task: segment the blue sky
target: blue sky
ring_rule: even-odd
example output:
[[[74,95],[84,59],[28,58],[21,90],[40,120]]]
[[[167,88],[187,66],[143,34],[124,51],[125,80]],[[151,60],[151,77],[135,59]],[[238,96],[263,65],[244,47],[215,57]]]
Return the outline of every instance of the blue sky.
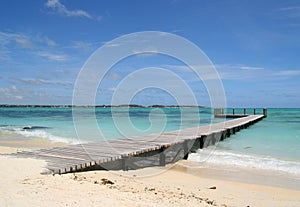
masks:
[[[300,107],[300,67],[299,63],[300,45],[300,4],[299,0],[233,1],[196,0],[186,1],[182,0],[148,1],[141,0],[119,1],[39,0],[28,0],[24,1],[10,0],[2,0],[0,10],[0,104],[71,104],[74,84],[81,68],[92,53],[108,41],[129,33],[144,31],[160,31],[172,33],[179,35],[194,43],[201,48],[215,65],[223,82],[228,106],[235,107]],[[167,68],[174,71],[185,80],[196,94],[199,105],[210,105],[208,96],[202,83],[194,80],[193,74],[182,69],[182,64],[171,58],[160,55],[146,56],[140,57],[133,57],[123,61],[113,68],[99,90],[103,92],[97,97],[96,104],[109,104],[116,85],[128,74],[139,68],[153,66]],[[153,89],[148,89],[135,96],[134,102],[145,105],[158,104],[175,104],[173,98],[161,90]]]

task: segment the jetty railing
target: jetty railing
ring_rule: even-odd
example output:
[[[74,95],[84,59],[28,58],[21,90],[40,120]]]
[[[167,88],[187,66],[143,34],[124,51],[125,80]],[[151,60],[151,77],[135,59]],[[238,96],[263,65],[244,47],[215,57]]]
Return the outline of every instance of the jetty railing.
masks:
[[[244,117],[253,114],[253,115],[257,115],[258,114],[257,111],[258,111],[257,108],[226,108],[228,109],[220,108],[215,108],[214,111],[214,117],[217,118],[233,118]],[[267,117],[267,108],[262,108],[262,115],[264,115],[264,117]],[[242,111],[242,113],[235,113],[238,111]]]

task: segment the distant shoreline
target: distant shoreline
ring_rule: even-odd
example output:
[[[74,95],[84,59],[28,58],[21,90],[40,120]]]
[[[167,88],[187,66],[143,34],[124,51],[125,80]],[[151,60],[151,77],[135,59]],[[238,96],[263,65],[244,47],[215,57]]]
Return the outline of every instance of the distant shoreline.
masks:
[[[210,107],[202,106],[183,105],[182,106],[178,105],[155,105],[147,106],[132,104],[126,105],[128,104],[116,105],[105,105],[87,106],[68,105],[17,105],[11,104],[13,105],[7,104],[0,104],[0,108],[208,108]]]

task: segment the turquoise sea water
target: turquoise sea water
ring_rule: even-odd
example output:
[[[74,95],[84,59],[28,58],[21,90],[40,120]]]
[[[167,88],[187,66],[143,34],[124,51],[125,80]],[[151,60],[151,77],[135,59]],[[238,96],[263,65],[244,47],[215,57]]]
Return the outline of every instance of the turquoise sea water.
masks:
[[[0,141],[4,139],[37,138],[48,139],[52,141],[75,143],[94,141],[106,139],[116,139],[124,137],[169,131],[209,124],[212,121],[223,121],[221,120],[212,120],[212,109],[204,108],[119,108],[76,108],[72,113],[72,108],[0,108]],[[76,114],[75,120],[77,132],[80,132],[80,137],[77,136],[72,115]],[[92,125],[96,119],[97,126]],[[95,114],[95,119],[92,118]]]
[[[300,109],[268,109],[268,117],[244,130],[242,130],[224,141],[218,143],[217,147],[212,150],[211,148],[201,150],[197,153],[193,154],[190,159],[195,161],[200,160],[204,157],[210,157],[204,161],[211,163],[244,167],[256,169],[275,170],[285,173],[295,174],[300,175]]]
[[[81,136],[78,138],[75,130],[71,108],[0,108],[0,142],[3,141],[39,139],[47,139],[55,142],[80,143],[106,139],[117,139],[122,137],[135,136],[166,131],[170,131],[202,125],[206,125],[214,122],[225,121],[221,119],[213,119],[212,110],[208,108],[96,108],[95,110],[90,108],[76,108],[76,126],[79,131]],[[285,173],[300,174],[300,109],[268,109],[268,117],[245,130],[239,132],[222,142],[219,142],[216,147],[200,150],[190,156],[191,160],[202,162],[204,157],[210,157],[204,161],[218,164],[222,164],[261,169],[277,170]],[[94,113],[96,118],[97,128],[93,127],[94,119],[90,118]],[[243,110],[236,110],[236,113],[243,113]],[[102,134],[96,133],[99,129]],[[211,156],[202,156],[208,154]]]

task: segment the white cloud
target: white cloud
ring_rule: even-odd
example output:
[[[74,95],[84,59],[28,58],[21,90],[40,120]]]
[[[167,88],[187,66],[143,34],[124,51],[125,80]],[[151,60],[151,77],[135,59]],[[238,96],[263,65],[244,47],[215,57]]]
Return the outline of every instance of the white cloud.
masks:
[[[275,72],[274,75],[279,76],[299,76],[300,74],[300,70],[283,70],[281,71]]]
[[[257,67],[245,66],[240,66],[239,69],[246,70],[262,70],[265,69],[261,67]]]
[[[257,78],[258,75],[264,72],[265,68],[261,67],[251,66],[247,66],[239,64],[216,64],[215,66],[220,75],[221,79],[234,80],[241,80]]]
[[[237,70],[263,70],[266,68],[261,67],[251,66],[247,66],[239,64],[216,64],[215,67],[218,68],[223,68]]]
[[[44,37],[41,37],[41,42],[43,42],[47,44],[48,46],[53,47],[57,46],[58,45],[55,41],[51,39],[46,36],[42,36]]]
[[[73,84],[73,83],[65,81],[54,81],[40,78],[32,79],[13,78],[11,78],[12,81],[19,84],[26,85],[55,85],[68,86],[72,86]],[[16,86],[12,86],[12,89],[16,89]]]
[[[22,100],[23,98],[23,96],[18,95],[14,97],[16,98],[14,99]]]
[[[72,10],[70,10],[58,0],[48,0],[45,5],[49,8],[53,10],[56,13],[63,16],[72,17],[83,17],[91,19],[100,20],[101,18],[100,16],[96,17],[93,16],[86,11],[78,9]]]
[[[14,43],[18,46],[25,48],[33,49],[39,47],[40,45],[38,44],[43,43],[48,46],[53,47],[58,45],[55,41],[46,36],[37,35],[33,36],[28,35],[20,33],[16,33],[0,32],[0,46],[7,45]]]
[[[23,34],[13,33],[0,32],[0,42],[1,46],[4,46],[9,44],[13,42],[20,46],[24,48],[33,48],[34,46],[34,45],[30,39],[31,38]]]
[[[274,78],[278,79],[279,77],[283,77],[288,78],[286,77],[300,76],[300,70],[277,70],[254,66],[249,66],[238,64],[216,64],[214,66],[219,74],[221,79],[224,80],[254,80],[258,78],[258,77],[262,77],[270,79]],[[189,67],[184,65],[163,65],[162,67],[169,68],[167,69],[173,70],[177,70],[181,73],[191,71],[193,70]],[[216,79],[216,77],[214,76],[210,76],[214,74],[208,73],[207,72],[208,76],[203,75],[202,79],[206,79],[207,80],[212,79]],[[195,66],[194,68],[201,70],[201,68],[203,68],[207,70],[207,69],[212,66],[206,66],[208,67],[204,68],[204,66],[199,67]]]
[[[2,102],[9,100],[22,100],[24,96],[27,93],[23,90],[19,89],[15,86],[11,86],[13,87],[1,88],[0,89],[1,96],[0,99]]]
[[[11,86],[11,87],[0,88],[0,101],[1,103],[14,104],[62,104],[71,103],[72,98],[68,95],[64,94],[65,95],[60,95],[47,90],[47,93],[42,92],[38,90],[38,88],[31,89],[25,88],[19,88],[15,86]]]
[[[28,38],[20,36],[16,36],[15,38],[14,36],[14,39],[16,42],[17,43],[21,46],[25,48],[32,48],[34,47],[33,44]]]
[[[276,78],[280,76],[284,77],[288,77],[299,76],[300,74],[300,70],[277,70],[260,67],[247,66],[230,64],[221,64],[219,65],[215,65],[222,79],[226,79],[230,80],[234,79],[235,80],[255,79],[259,77]]]
[[[36,55],[49,59],[49,60],[58,61],[64,61],[68,58],[64,55],[60,54],[55,54],[45,51],[41,51],[36,53],[38,54]]]
[[[278,10],[285,16],[289,18],[300,18],[300,6],[291,6],[289,7],[285,7]]]
[[[122,44],[113,43],[107,42],[103,42],[104,45],[105,43],[105,47],[118,47]]]
[[[114,92],[118,89],[115,87],[109,87],[108,90]]]
[[[62,53],[58,54],[52,52],[54,46],[55,47],[59,45],[55,41],[44,35],[30,35],[19,33],[14,33],[4,32],[0,31],[0,60],[5,61],[13,61],[12,54],[23,55],[27,55],[29,58],[33,54],[38,56],[43,57],[49,60],[58,61],[63,61],[67,60],[67,56]],[[22,50],[20,48],[26,48]]]
[[[2,61],[6,61],[10,60],[10,52],[8,48],[4,45],[3,46],[0,42],[0,60]]]
[[[166,68],[171,69],[182,71],[188,71],[192,70],[192,68],[188,66],[184,65],[162,65],[162,68]]]
[[[76,49],[80,49],[78,50],[85,52],[89,52],[91,49],[92,44],[88,42],[82,41],[73,41],[72,43],[72,47]]]
[[[110,80],[117,81],[122,79],[122,76],[119,74],[115,72],[112,72],[107,74],[104,76]]]
[[[147,51],[147,52],[135,50],[131,52],[134,54],[138,57],[149,57],[154,56],[159,54],[159,51],[157,49],[153,48],[146,49]]]
[[[212,71],[213,67],[216,69],[221,79],[225,80],[240,80],[256,78],[258,74],[259,74],[266,70],[263,67],[249,66],[238,64],[214,64],[216,65],[200,66],[193,66],[193,68],[200,71],[202,76],[203,81],[204,80],[212,80],[220,78]],[[166,67],[172,70],[176,70],[184,72],[192,72],[192,67],[187,66],[183,65],[165,65],[162,67]]]

